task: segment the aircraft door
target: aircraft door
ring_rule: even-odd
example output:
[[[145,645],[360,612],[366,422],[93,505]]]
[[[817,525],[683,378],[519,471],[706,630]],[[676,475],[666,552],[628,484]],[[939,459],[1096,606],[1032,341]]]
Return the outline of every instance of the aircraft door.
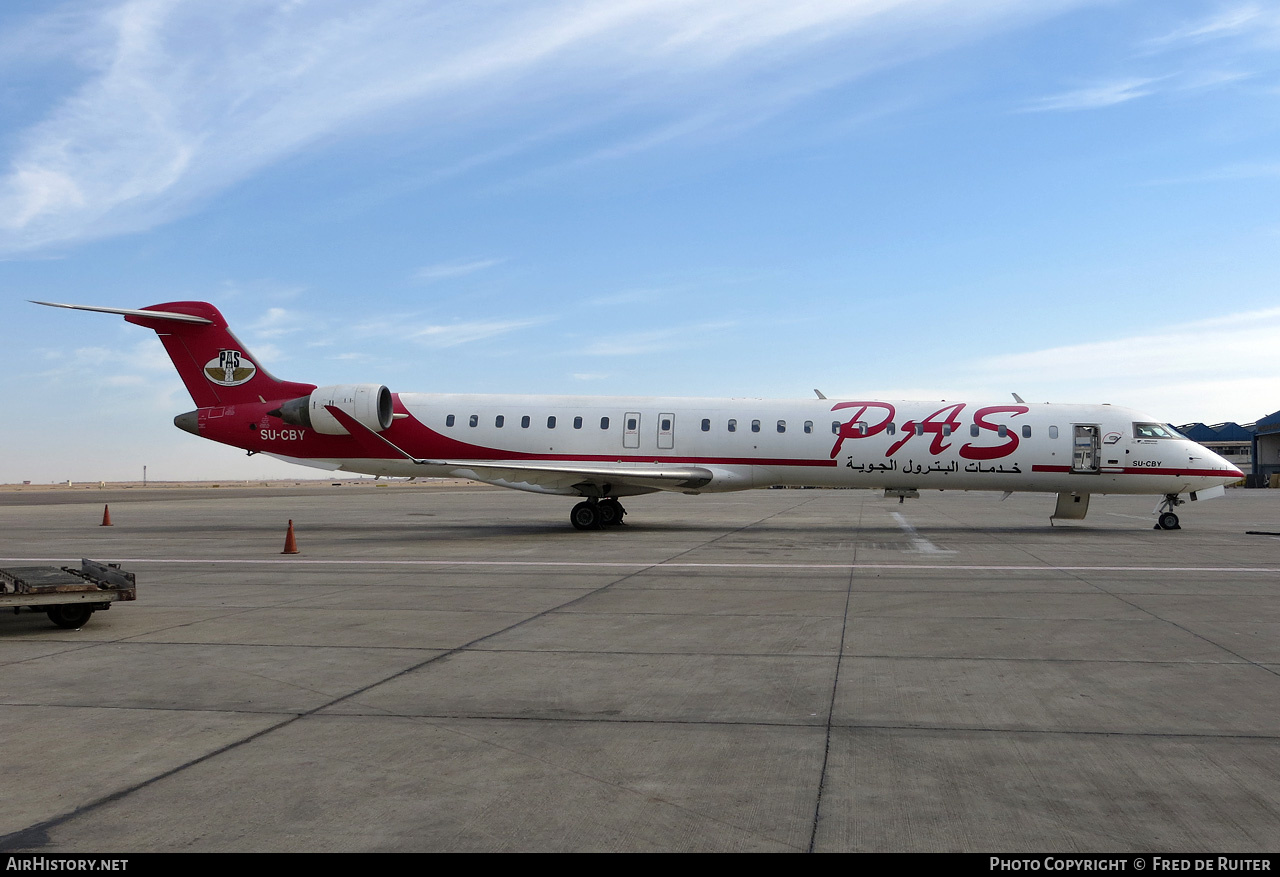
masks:
[[[637,412],[627,412],[624,418],[624,425],[623,442],[624,448],[639,449],[640,429],[640,423],[641,415]]]
[[[1100,445],[1100,428],[1096,425],[1075,424],[1073,438],[1072,473],[1078,473],[1095,474],[1099,472]]]
[[[661,413],[658,418],[657,445],[658,449],[673,449],[674,435],[674,413]]]

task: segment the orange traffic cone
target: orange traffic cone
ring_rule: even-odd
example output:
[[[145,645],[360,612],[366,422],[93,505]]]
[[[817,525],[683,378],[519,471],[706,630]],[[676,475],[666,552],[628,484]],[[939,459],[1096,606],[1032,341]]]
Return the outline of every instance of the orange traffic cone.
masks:
[[[109,511],[109,505],[104,505],[104,512],[102,522],[100,526],[112,526],[112,523]]]
[[[300,553],[296,542],[292,520],[290,519],[288,524],[288,528],[284,548],[281,554],[296,554]]]

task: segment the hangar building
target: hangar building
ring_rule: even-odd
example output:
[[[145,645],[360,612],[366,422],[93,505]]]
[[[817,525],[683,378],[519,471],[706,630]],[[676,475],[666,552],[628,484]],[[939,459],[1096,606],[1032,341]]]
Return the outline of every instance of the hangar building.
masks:
[[[1246,487],[1280,487],[1280,410],[1253,423],[1241,424],[1230,422],[1211,425],[1193,423],[1178,427],[1178,431],[1228,460],[1246,475]]]

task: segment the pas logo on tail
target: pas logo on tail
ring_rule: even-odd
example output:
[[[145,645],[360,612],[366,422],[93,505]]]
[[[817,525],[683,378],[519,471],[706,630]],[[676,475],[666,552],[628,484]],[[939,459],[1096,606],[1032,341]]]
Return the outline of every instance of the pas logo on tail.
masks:
[[[212,382],[221,386],[238,386],[251,380],[256,373],[256,367],[241,351],[224,349],[220,351],[219,355],[205,363],[204,370],[206,377]]]

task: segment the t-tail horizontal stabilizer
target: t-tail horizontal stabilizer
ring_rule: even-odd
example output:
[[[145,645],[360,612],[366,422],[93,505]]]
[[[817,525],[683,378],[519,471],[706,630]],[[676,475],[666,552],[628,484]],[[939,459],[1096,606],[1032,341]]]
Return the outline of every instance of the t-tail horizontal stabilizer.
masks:
[[[278,380],[266,370],[229,329],[223,315],[211,304],[204,302],[167,302],[140,309],[69,304],[37,301],[33,303],[54,307],[120,315],[128,321],[155,331],[197,406],[203,408],[295,398],[309,394],[316,385]]]
[[[47,306],[122,315],[200,324],[213,324],[212,320],[191,314],[137,309],[118,308],[58,303],[29,300],[33,303]]]

